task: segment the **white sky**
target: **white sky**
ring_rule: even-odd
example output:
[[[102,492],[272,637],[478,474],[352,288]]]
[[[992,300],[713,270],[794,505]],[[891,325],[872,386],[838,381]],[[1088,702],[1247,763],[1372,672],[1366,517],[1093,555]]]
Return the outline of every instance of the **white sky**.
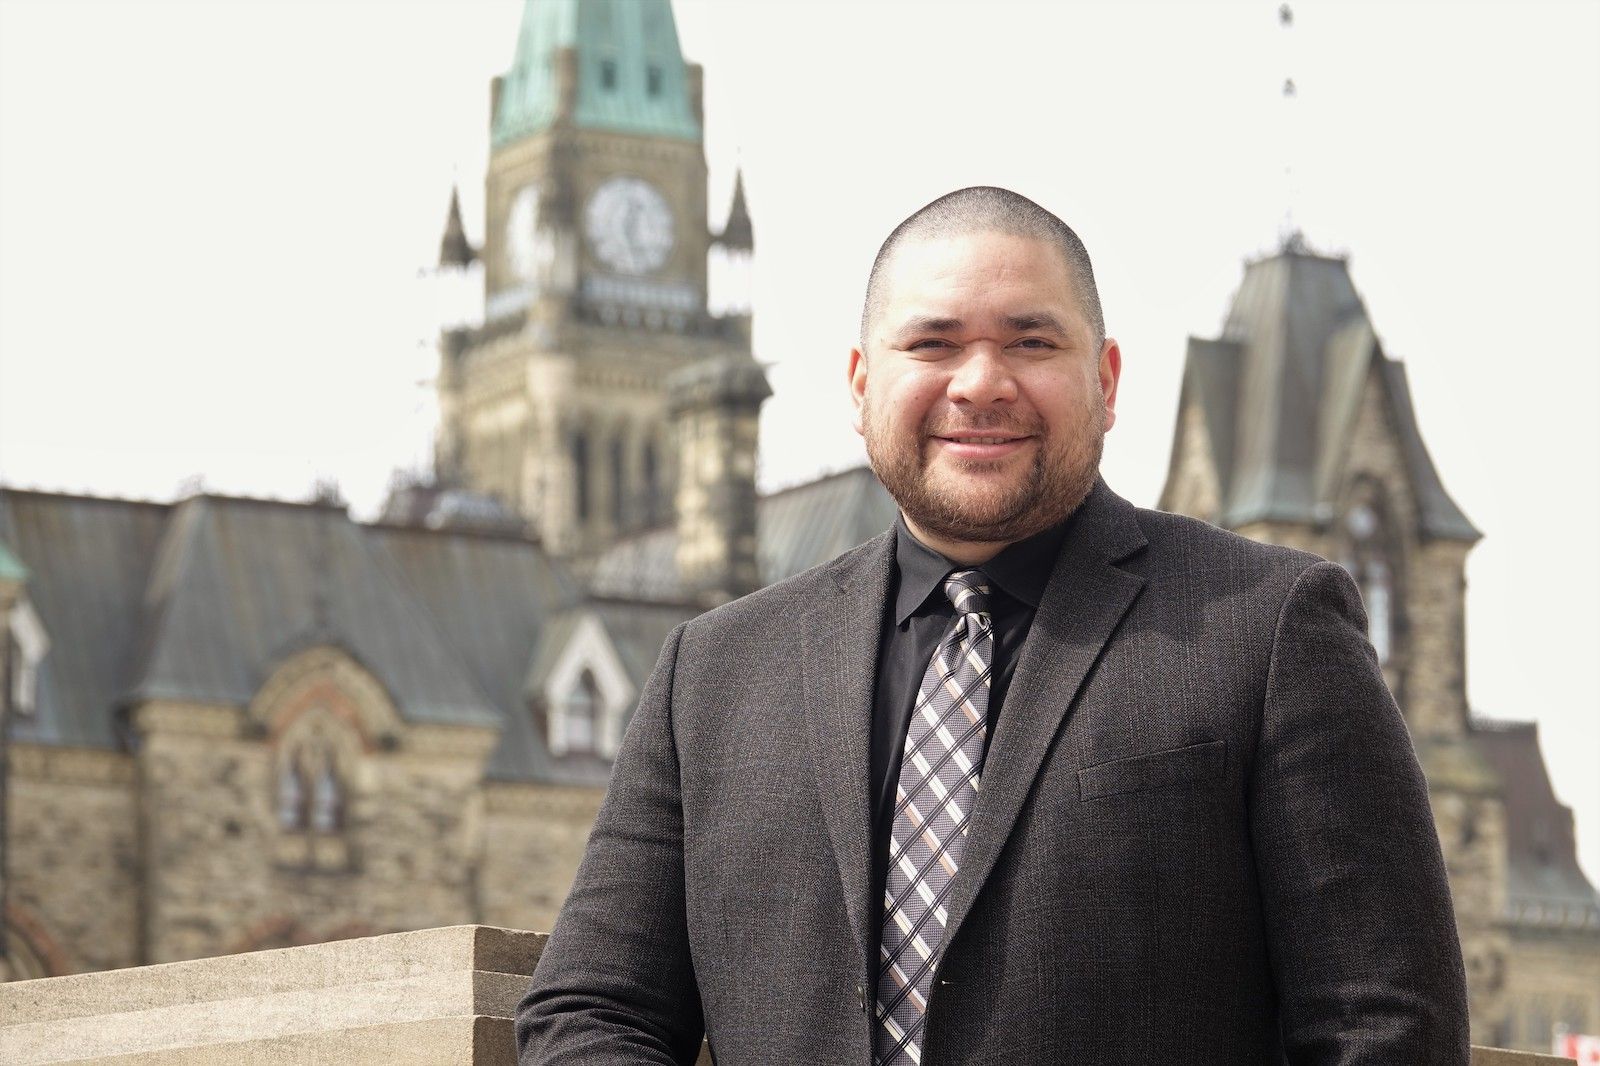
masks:
[[[963,184],[1005,184],[1039,200],[1077,227],[1095,258],[1109,325],[1125,352],[1119,423],[1107,443],[1107,480],[1136,503],[1153,505],[1165,474],[1186,335],[1215,336],[1245,258],[1273,248],[1288,204],[1315,248],[1351,253],[1352,272],[1389,354],[1407,362],[1423,433],[1448,490],[1486,536],[1468,563],[1469,688],[1477,713],[1537,720],[1558,796],[1576,809],[1584,866],[1600,876],[1600,231],[1600,3],[1297,3],[1294,30],[1278,27],[1275,3],[919,3],[676,0],[685,55],[705,64],[712,217],[720,220],[741,160],[757,235],[756,344],[777,391],[764,416],[762,483],[776,487],[860,461],[842,383],[865,271],[886,230],[921,203]],[[0,0],[0,480],[9,485],[168,499],[194,474],[219,491],[303,498],[317,476],[337,479],[361,516],[377,510],[391,468],[425,461],[434,417],[417,270],[434,262],[451,182],[460,181],[469,235],[480,242],[489,78],[510,62],[521,2]],[[1285,74],[1300,88],[1292,105],[1277,93]]]

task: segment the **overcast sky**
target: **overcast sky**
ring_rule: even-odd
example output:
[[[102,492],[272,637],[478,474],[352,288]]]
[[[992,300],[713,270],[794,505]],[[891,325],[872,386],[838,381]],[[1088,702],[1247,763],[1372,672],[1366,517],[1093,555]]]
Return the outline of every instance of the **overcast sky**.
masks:
[[[843,374],[866,268],[879,241],[898,219],[944,191],[977,182],[1015,187],[1068,219],[1089,246],[1126,367],[1105,464],[1111,486],[1139,504],[1153,505],[1165,474],[1186,335],[1215,336],[1246,259],[1273,249],[1289,216],[1317,250],[1344,253],[1388,354],[1407,363],[1423,434],[1448,490],[1486,535],[1468,563],[1469,692],[1476,712],[1537,720],[1559,798],[1576,808],[1584,865],[1600,872],[1600,400],[1600,3],[1296,3],[1293,29],[1280,27],[1275,3],[1050,4],[677,0],[683,51],[705,65],[711,216],[719,221],[741,162],[757,235],[756,344],[777,392],[764,413],[762,479],[771,488],[862,461],[848,418]],[[481,241],[489,78],[510,63],[521,2],[0,0],[0,483],[169,500],[197,476],[216,491],[303,498],[316,477],[337,479],[359,517],[374,514],[392,468],[426,463],[435,413],[420,270],[434,261],[451,184],[459,181],[471,239]]]

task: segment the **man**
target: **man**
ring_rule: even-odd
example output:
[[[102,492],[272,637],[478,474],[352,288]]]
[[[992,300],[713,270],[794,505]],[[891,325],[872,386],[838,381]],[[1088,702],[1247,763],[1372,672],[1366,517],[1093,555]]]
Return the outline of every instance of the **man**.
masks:
[[[888,238],[874,266],[848,378],[873,468],[902,508],[898,528],[823,566],[701,616],[671,634],[625,739],[584,862],[517,1018],[523,1063],[692,1062],[704,1031],[718,1063],[1466,1064],[1465,980],[1443,865],[1421,774],[1369,644],[1357,591],[1342,569],[1301,552],[1256,544],[1188,518],[1133,508],[1097,479],[1103,437],[1113,424],[1121,351],[1106,335],[1087,253],[1062,221],[1016,193],[982,187],[949,194],[913,215]]]

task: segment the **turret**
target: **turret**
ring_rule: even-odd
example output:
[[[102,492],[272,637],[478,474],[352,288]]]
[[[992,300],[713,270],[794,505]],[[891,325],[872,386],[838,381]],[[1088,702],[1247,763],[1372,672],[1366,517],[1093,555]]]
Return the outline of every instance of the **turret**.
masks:
[[[679,474],[676,500],[678,540],[677,565],[680,582],[696,601],[712,605],[749,593],[761,585],[757,556],[756,517],[756,468],[760,406],[773,393],[761,366],[746,356],[711,358],[677,372],[669,382],[669,402],[678,437]]]
[[[741,171],[736,173],[732,202],[726,222],[711,246],[708,258],[708,309],[712,314],[748,317],[751,313],[753,277],[753,229],[747,207]]]

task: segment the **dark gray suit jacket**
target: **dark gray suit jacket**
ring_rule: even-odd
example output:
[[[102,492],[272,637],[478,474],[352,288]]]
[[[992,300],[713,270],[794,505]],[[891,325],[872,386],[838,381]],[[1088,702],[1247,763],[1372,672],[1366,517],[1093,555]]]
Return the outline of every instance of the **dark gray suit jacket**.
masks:
[[[1464,975],[1446,877],[1422,773],[1368,641],[1358,593],[1343,569],[1301,552],[1255,543],[1188,518],[1134,508],[1100,483],[1074,518],[1024,647],[986,758],[929,1008],[923,1063],[1227,1064],[1463,1064],[1468,1060]],[[872,677],[894,556],[887,534],[823,566],[702,615],[671,634],[625,738],[580,871],[517,1016],[521,1063],[691,1062],[705,1032],[719,1064],[869,1064],[871,1057],[870,883],[868,765]]]

